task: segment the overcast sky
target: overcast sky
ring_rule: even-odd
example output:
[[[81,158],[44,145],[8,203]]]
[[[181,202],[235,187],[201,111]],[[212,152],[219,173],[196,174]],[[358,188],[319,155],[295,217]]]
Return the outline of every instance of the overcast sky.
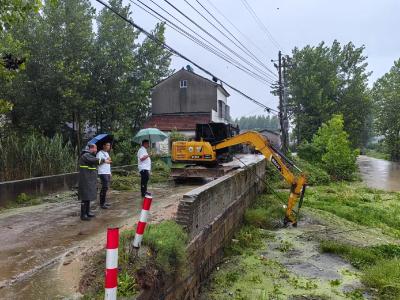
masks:
[[[294,47],[302,47],[309,44],[316,45],[322,41],[330,45],[335,38],[343,44],[351,41],[357,46],[366,45],[365,53],[368,57],[368,69],[373,72],[370,80],[370,84],[389,70],[395,60],[400,59],[400,14],[400,0],[337,0],[333,1],[321,0],[247,0],[279,46],[283,53],[290,54]],[[261,60],[272,70],[275,71],[271,59],[277,59],[278,47],[257,24],[245,7],[242,0],[198,0],[208,9],[244,44]],[[278,103],[277,98],[270,94],[269,86],[259,82],[233,66],[198,46],[167,26],[166,37],[166,42],[173,47],[219,77],[230,83],[266,105],[276,108]],[[229,101],[232,116],[237,117],[246,115],[263,114],[262,109],[234,92],[227,89],[231,94]],[[196,12],[182,0],[169,0],[177,7],[221,41],[245,57],[237,48],[224,38]],[[130,4],[133,12],[132,19],[147,30],[154,28],[157,20],[128,1],[124,0],[124,4]],[[154,0],[175,16],[197,31],[202,32],[162,0]],[[240,31],[246,35],[247,39],[239,33],[211,6],[209,1],[231,20]],[[171,68],[178,69],[189,64],[174,55]],[[195,0],[186,0],[205,14]],[[101,8],[95,0],[91,0],[97,10]],[[150,0],[141,0],[146,4],[154,7]],[[215,45],[222,49],[221,45],[214,41]],[[195,72],[203,75],[200,71],[194,68]]]

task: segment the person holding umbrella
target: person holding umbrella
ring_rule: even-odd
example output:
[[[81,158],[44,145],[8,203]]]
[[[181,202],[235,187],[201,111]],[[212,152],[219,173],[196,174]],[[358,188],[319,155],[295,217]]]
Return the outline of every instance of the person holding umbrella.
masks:
[[[141,194],[143,198],[147,192],[147,184],[149,180],[151,171],[151,161],[150,156],[147,151],[149,147],[151,142],[156,142],[165,140],[168,136],[157,128],[146,128],[148,129],[143,129],[138,132],[135,136],[133,140],[136,142],[141,144],[141,146],[137,153],[138,165],[139,172],[141,176]]]
[[[151,166],[151,160],[150,156],[147,151],[149,147],[149,140],[142,140],[142,145],[139,149],[137,154],[138,162],[138,167],[141,178],[141,194],[143,198],[146,195],[147,191],[147,185],[150,178]]]
[[[79,159],[79,175],[78,198],[81,202],[81,212],[80,216],[81,220],[85,221],[89,221],[95,215],[90,212],[90,202],[95,200],[97,197],[97,166],[103,163],[111,164],[111,160],[102,158],[96,158],[97,147],[95,143],[88,142],[88,145],[82,153]]]
[[[100,192],[99,199],[100,197],[100,207],[103,209],[107,209],[111,206],[106,202],[106,195],[111,183],[111,168],[110,163],[109,163],[103,162],[105,163],[100,164],[98,168],[98,174],[101,181],[101,185],[102,185]],[[98,151],[96,156],[97,158],[107,160],[107,159],[111,160],[110,157],[109,152],[111,148],[111,143],[107,142],[102,145],[102,150]]]

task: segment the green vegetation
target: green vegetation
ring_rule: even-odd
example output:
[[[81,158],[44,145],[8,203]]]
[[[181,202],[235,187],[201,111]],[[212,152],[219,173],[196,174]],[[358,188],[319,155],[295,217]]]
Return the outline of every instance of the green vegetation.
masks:
[[[400,220],[398,217],[400,213],[400,207],[399,203],[400,197],[400,193],[396,192],[386,192],[365,187],[359,183],[336,183],[325,186],[321,186],[310,188],[306,191],[305,200],[306,206],[319,210],[323,210],[355,223],[363,225],[382,229],[383,233],[397,237],[400,237]]]
[[[17,207],[26,206],[36,205],[42,203],[41,199],[26,194],[26,193],[22,193],[18,195],[15,201]]]
[[[400,161],[400,135],[399,137],[400,128],[400,59],[398,59],[388,73],[376,81],[372,90],[373,98],[375,102],[376,120],[376,127],[378,134],[384,135],[384,141],[385,147],[392,160],[396,161]]]
[[[246,210],[244,217],[245,224],[259,228],[267,229],[271,229],[276,228],[280,226],[280,222],[284,217],[284,209],[283,204],[280,200],[276,195],[264,194],[259,196],[252,206]],[[287,196],[288,193],[284,192],[280,192],[279,195],[283,195]]]
[[[367,156],[379,159],[388,160],[390,159],[390,155],[389,154],[377,151],[378,150],[367,149],[365,153]]]
[[[307,183],[309,186],[322,185],[326,185],[330,183],[331,179],[329,175],[323,168],[309,162],[305,160],[298,158],[296,158],[295,162],[298,166],[306,175],[307,179]]]
[[[321,125],[328,122],[334,114],[342,114],[344,119],[344,129],[348,133],[352,147],[361,148],[366,144],[372,128],[371,123],[372,103],[368,86],[368,78],[370,74],[367,70],[367,59],[364,46],[357,47],[351,42],[342,46],[336,39],[330,46],[322,42],[316,46],[308,45],[301,49],[294,48],[291,55],[287,72],[289,99],[288,113],[292,114],[295,127],[293,131],[298,144],[306,141],[310,142],[313,136]]]
[[[321,252],[333,253],[343,257],[356,267],[363,270],[362,281],[367,286],[377,289],[380,299],[398,299],[400,296],[400,245],[394,244],[388,244],[366,247],[360,247],[328,240],[321,242]]]
[[[47,138],[43,136],[35,134],[24,136],[10,135],[2,139],[0,146],[0,181],[4,181],[49,175],[75,171],[77,162],[73,149],[70,143],[65,143],[60,135],[57,135],[52,138]]]
[[[366,285],[377,289],[379,294],[380,299],[400,299],[400,259],[396,257],[395,259],[380,261],[376,264],[370,268],[366,269],[362,279]]]
[[[256,116],[244,116],[236,119],[232,122],[238,124],[240,129],[248,129],[252,130],[261,129],[267,129],[275,131],[275,130],[279,130],[279,120],[277,116],[269,116],[260,115]]]
[[[356,159],[358,152],[351,149],[348,135],[344,130],[344,125],[343,116],[339,115],[335,115],[332,119],[322,125],[314,136],[311,143],[306,142],[297,148],[299,157],[321,167],[330,175],[333,180],[351,180],[356,169]]]
[[[113,12],[105,8],[96,11],[89,0],[53,1],[23,1],[7,0],[1,2],[0,15],[0,33],[0,137],[5,148],[4,138],[11,136],[18,136],[26,140],[26,133],[34,132],[38,136],[51,139],[57,134],[62,136],[64,141],[71,141],[72,149],[62,152],[67,155],[77,155],[85,145],[84,137],[87,129],[114,134],[118,141],[115,145],[114,165],[131,163],[135,156],[135,146],[130,142],[135,133],[140,129],[150,110],[150,89],[163,78],[171,74],[170,65],[171,54],[149,38],[139,39],[139,33],[131,25],[117,17]],[[123,0],[110,0],[110,6],[124,16],[131,18],[131,6],[123,4]],[[5,55],[22,62],[16,70],[7,68],[2,62]],[[159,40],[164,41],[165,25],[159,22],[152,32]],[[16,158],[9,163],[19,167],[22,163]],[[46,157],[48,152],[37,152],[36,158]],[[10,174],[10,180],[21,178],[19,174]],[[69,160],[64,159],[63,164],[69,167]],[[25,164],[31,163],[29,158]],[[93,27],[94,20],[98,23]]]
[[[112,189],[124,191],[123,190],[140,190],[140,176],[137,170],[127,172],[124,174],[113,175],[112,178],[111,185]],[[170,174],[170,167],[164,162],[160,159],[155,158],[152,167],[152,172],[150,178],[150,184],[164,183],[168,181]]]
[[[163,272],[171,274],[178,274],[179,271],[184,271],[184,267],[186,260],[186,244],[188,239],[187,234],[180,225],[173,221],[167,220],[169,221],[164,221],[158,224],[152,224],[147,227],[143,239],[143,244],[148,246],[151,250],[153,256],[158,268],[160,268]]]

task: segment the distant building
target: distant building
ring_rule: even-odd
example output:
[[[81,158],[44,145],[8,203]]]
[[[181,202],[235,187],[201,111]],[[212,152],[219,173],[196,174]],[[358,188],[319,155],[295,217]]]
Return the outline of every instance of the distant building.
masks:
[[[194,73],[192,69],[188,67],[188,69],[182,69],[163,80],[153,87],[151,98],[151,116],[145,123],[143,127],[148,128],[155,127],[167,133],[175,130],[189,137],[195,137],[196,124],[201,123],[219,122],[228,123],[230,119],[230,108],[227,100],[229,94],[222,85]],[[167,141],[156,146],[163,152],[167,150],[168,141]]]

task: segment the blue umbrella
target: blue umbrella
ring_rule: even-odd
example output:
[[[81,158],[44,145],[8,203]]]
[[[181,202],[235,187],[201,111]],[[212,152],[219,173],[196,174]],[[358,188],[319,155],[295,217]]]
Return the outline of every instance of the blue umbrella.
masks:
[[[94,144],[95,144],[99,147],[104,144],[110,142],[108,143],[112,143],[113,141],[113,136],[109,134],[100,134],[96,136],[89,141],[88,141],[87,145]]]

